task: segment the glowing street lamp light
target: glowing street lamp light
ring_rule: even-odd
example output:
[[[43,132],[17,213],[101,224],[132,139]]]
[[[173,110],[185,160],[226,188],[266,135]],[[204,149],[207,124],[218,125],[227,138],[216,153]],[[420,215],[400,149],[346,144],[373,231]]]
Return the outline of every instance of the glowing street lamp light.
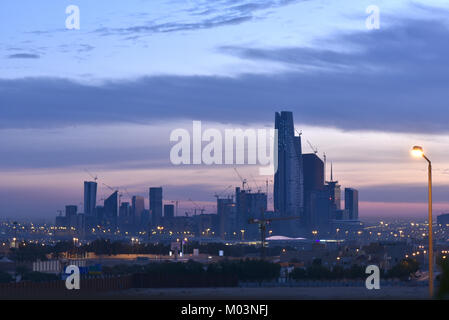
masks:
[[[430,297],[434,296],[433,295],[433,263],[433,239],[432,205],[432,164],[429,158],[424,154],[424,149],[420,146],[414,146],[412,150],[412,155],[415,157],[421,157],[425,159],[428,163],[428,228],[429,232],[428,236],[429,246],[429,289]]]
[[[419,157],[423,157],[424,156],[424,152],[422,147],[420,146],[414,146],[412,150],[412,152],[411,150],[413,156],[419,158]]]

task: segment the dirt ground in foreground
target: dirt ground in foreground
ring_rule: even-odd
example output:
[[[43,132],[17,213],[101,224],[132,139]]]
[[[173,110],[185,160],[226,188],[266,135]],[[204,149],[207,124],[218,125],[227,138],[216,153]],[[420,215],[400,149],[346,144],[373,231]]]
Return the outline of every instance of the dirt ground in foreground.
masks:
[[[336,300],[351,300],[355,299],[372,300],[398,299],[405,300],[428,299],[428,287],[387,287],[376,290],[371,290],[361,287],[279,287],[271,288],[263,287],[261,288],[181,288],[159,289],[131,289],[119,292],[114,292],[107,295],[111,298],[140,299],[172,299],[181,300],[185,299],[212,300],[313,300],[317,299]]]

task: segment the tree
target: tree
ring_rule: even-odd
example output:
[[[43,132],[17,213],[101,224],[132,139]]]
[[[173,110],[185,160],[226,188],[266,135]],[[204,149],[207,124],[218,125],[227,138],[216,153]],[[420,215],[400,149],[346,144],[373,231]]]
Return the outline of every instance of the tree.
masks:
[[[359,279],[366,278],[366,276],[367,276],[365,272],[366,268],[362,266],[356,265],[352,265],[346,272],[345,274],[346,278],[351,279]]]
[[[29,262],[39,260],[47,260],[46,253],[47,255],[47,249],[41,245],[32,243],[27,244],[25,243],[21,243],[18,248],[12,248],[10,256],[13,260],[20,262]]]
[[[25,274],[29,273],[31,271],[27,266],[23,265],[18,265],[15,269],[16,275],[20,275],[23,278]]]
[[[441,259],[439,262],[440,268],[441,266],[441,271],[442,271],[439,277],[439,286],[437,296],[440,299],[447,299],[449,296],[449,262],[446,260]]]
[[[290,275],[289,275],[291,279],[298,280],[302,280],[307,278],[307,273],[306,269],[302,268],[294,268]]]
[[[13,277],[9,274],[5,272],[1,271],[0,272],[0,283],[7,283],[12,281],[13,279]]]
[[[247,260],[232,261],[226,260],[218,262],[218,265],[213,267],[209,266],[208,270],[212,271],[219,272],[226,275],[236,275],[240,281],[256,281],[261,282],[267,280],[271,280],[280,277],[280,266],[281,265],[262,260],[255,260],[245,259]]]
[[[43,282],[59,280],[59,278],[57,275],[53,274],[52,274],[37,272],[32,271],[32,272],[25,273],[22,278],[22,280],[27,281],[39,282]]]
[[[404,259],[387,272],[387,277],[392,278],[398,278],[402,280],[408,280],[411,274],[414,273],[419,270],[419,264],[416,260],[409,258],[405,259]]]

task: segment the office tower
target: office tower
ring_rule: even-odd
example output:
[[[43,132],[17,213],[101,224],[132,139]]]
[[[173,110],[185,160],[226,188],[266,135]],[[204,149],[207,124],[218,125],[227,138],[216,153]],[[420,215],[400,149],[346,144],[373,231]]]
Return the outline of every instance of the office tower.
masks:
[[[265,193],[252,193],[247,190],[240,190],[240,188],[236,188],[236,203],[239,203],[236,207],[236,219],[238,227],[238,231],[244,230],[245,235],[245,239],[259,239],[260,237],[259,226],[256,224],[250,224],[248,221],[253,218],[262,218],[267,209],[267,197]]]
[[[66,222],[67,220],[65,216],[63,216],[59,215],[61,216],[56,216],[55,223],[56,226],[59,227],[65,227],[67,226],[67,222]]]
[[[136,228],[138,228],[142,227],[143,223],[142,219],[145,208],[144,199],[144,197],[140,196],[133,196],[132,199],[132,212],[131,214],[132,218],[130,223]]]
[[[315,230],[323,231],[327,231],[330,225],[330,221],[335,218],[336,214],[335,206],[333,204],[331,194],[331,190],[329,185],[325,185],[323,189],[324,190],[312,191],[311,196],[311,203],[310,201],[312,215],[311,216],[311,222],[310,231]]]
[[[69,205],[65,206],[65,209],[66,217],[76,216],[77,214],[77,206],[75,205]]]
[[[104,212],[104,206],[96,206],[95,211],[95,215],[94,224],[89,225],[89,227],[94,225],[101,224],[102,224],[105,215]]]
[[[97,190],[97,183],[95,182],[91,182],[85,181],[84,184],[84,214],[87,216],[91,217],[95,215],[96,200]]]
[[[174,217],[175,206],[172,204],[168,204],[164,205],[164,219],[170,220],[168,219],[173,219]]]
[[[119,227],[122,229],[126,229],[132,225],[132,220],[131,222],[132,217],[131,212],[131,208],[129,202],[122,202],[119,209]]]
[[[231,198],[227,198],[221,199],[217,197],[217,204],[218,226],[217,230],[218,236],[222,239],[224,239],[234,232],[236,232],[238,228],[235,222],[236,218],[236,207]]]
[[[194,217],[193,217],[195,229],[195,233],[197,236],[204,237],[209,237],[213,236],[213,231],[217,215],[211,214],[201,214]]]
[[[65,207],[66,221],[67,227],[72,228],[77,228],[77,206],[75,205],[68,205]]]
[[[144,209],[141,216],[141,222],[140,229],[148,231],[148,230],[150,223],[150,214],[148,209]]]
[[[345,210],[347,211],[348,219],[351,220],[358,220],[358,191],[354,189],[350,188],[345,188]]]
[[[79,214],[77,214],[76,218],[77,218],[76,222],[77,228],[76,226],[78,235],[82,236],[83,238],[85,235],[86,227],[86,223],[85,214],[81,213]]]
[[[104,202],[104,215],[103,217],[104,225],[107,226],[114,228],[117,226],[118,208],[118,191],[114,191]]]
[[[334,214],[333,220],[348,220],[348,211],[346,210],[336,210]]]
[[[275,174],[274,189],[274,210],[284,217],[291,216],[301,216],[304,204],[303,199],[304,194],[303,189],[303,165],[302,160],[301,137],[295,135],[295,131],[292,112],[286,112],[284,111],[280,113],[276,112],[275,117],[275,126],[278,136],[278,153],[277,170]],[[281,224],[281,232],[285,235],[297,235],[299,232],[299,225],[298,221],[293,220]]]
[[[304,186],[304,209],[303,214],[301,217],[301,226],[304,227],[306,232],[309,232],[312,225],[313,214],[312,193],[318,191],[323,190],[324,186],[324,162],[315,154],[303,154],[303,164]]]
[[[333,169],[331,169],[331,181],[327,181],[321,190],[311,192],[311,203],[310,201],[311,209],[311,228],[326,232],[330,231],[331,221],[336,219],[340,220],[343,219],[344,211],[341,210],[341,188],[337,181],[333,181]]]
[[[330,195],[330,199],[332,204],[335,208],[335,210],[340,210],[341,208],[341,188],[337,181],[333,181],[333,166],[331,163],[331,181],[325,182],[328,186]]]
[[[152,226],[155,227],[161,224],[162,220],[163,200],[163,192],[162,187],[152,187],[149,191],[150,208],[151,220]]]

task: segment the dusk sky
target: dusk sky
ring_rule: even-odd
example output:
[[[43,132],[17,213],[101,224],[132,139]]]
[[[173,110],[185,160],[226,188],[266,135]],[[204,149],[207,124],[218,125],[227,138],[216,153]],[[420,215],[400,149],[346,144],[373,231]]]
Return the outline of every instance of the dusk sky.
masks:
[[[335,177],[343,187],[353,187],[360,191],[360,217],[426,217],[426,163],[410,157],[412,145],[422,145],[434,164],[435,215],[449,210],[449,2],[445,0],[408,1],[342,0],[132,0],[125,1],[87,0],[2,0],[0,8],[0,219],[19,217],[51,218],[67,204],[81,205],[83,198],[83,180],[91,180],[85,168],[99,177],[98,202],[111,192],[102,183],[127,189],[129,193],[148,196],[149,186],[163,186],[165,201],[182,200],[180,208],[192,207],[189,198],[206,206],[206,212],[215,212],[214,193],[241,184],[232,166],[175,166],[170,163],[170,132],[177,128],[192,129],[192,120],[199,120],[212,129],[274,127],[274,112],[284,110],[293,111],[297,131],[302,131],[304,153],[312,152],[307,139],[333,162]],[[240,166],[238,171],[247,178],[252,188],[265,190],[266,176],[258,176],[258,166]],[[80,30],[66,30],[66,6],[74,4],[80,8]],[[368,30],[365,24],[370,4],[380,8],[380,30]]]

